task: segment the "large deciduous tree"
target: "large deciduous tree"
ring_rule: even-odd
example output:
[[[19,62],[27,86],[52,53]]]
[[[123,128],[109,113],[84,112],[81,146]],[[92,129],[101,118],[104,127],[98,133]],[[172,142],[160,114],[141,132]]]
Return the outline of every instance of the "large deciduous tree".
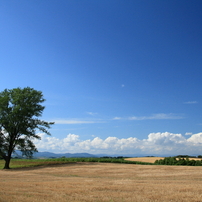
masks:
[[[40,136],[36,132],[41,131],[49,135],[50,135],[49,131],[50,125],[55,124],[52,122],[48,122],[37,119],[41,116],[45,107],[41,105],[45,100],[41,91],[34,90],[33,88],[27,87],[22,89],[23,88],[6,89],[0,93],[0,156],[5,160],[5,164],[4,169],[9,169],[10,162],[12,154],[15,150],[20,150],[23,155],[30,157],[37,149],[32,141],[35,139],[40,139]]]

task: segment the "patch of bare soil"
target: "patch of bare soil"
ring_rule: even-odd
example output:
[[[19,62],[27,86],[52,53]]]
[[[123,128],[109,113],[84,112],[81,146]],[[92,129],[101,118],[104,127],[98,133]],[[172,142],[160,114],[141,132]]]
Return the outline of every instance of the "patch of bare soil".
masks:
[[[0,202],[34,202],[38,201],[43,202],[53,202],[57,201],[64,202],[72,202],[76,201],[80,202],[111,201],[123,202],[150,201],[181,201],[185,202],[196,201],[202,201],[202,167],[180,166],[139,165],[131,164],[89,163],[76,163],[72,164],[68,164],[48,167],[29,168],[6,170],[0,170]]]

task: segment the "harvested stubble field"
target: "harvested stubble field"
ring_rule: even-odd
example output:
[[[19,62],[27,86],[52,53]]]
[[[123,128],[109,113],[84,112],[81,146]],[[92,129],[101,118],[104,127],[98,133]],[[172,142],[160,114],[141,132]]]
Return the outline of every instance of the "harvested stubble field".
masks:
[[[19,168],[8,170],[0,170],[0,202],[34,202],[38,201],[43,202],[47,201],[52,202],[59,201],[63,202],[64,201],[72,202],[77,201],[118,201],[131,201],[129,202],[143,201],[202,201],[202,167],[182,166],[170,166],[148,165],[121,164],[107,163],[89,163],[83,162],[81,163],[70,163],[62,165],[56,165],[26,168]]]

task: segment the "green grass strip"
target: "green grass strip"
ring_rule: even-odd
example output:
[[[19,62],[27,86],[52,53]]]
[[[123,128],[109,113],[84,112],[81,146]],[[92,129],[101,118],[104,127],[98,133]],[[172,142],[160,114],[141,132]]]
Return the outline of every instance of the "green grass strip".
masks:
[[[93,162],[110,163],[117,163],[132,164],[151,165],[153,165],[153,163],[140,162],[136,161],[128,161],[123,159],[109,158],[56,158],[52,159],[11,159],[10,166],[10,168],[18,168],[31,167],[47,165],[63,164],[67,163],[76,162]],[[0,160],[0,169],[3,169],[4,165],[4,160]]]

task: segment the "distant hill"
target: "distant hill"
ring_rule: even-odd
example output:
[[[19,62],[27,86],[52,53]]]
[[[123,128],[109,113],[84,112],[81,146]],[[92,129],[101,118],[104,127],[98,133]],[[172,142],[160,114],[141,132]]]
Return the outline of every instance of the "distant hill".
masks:
[[[150,157],[148,156],[168,157],[172,155],[160,155],[144,154],[146,155],[138,154],[115,154],[111,155],[105,154],[95,154],[97,155],[86,153],[61,153],[43,152],[36,152],[35,154],[34,152],[33,158],[59,158],[63,157],[70,158],[77,158],[81,157],[85,158],[87,157],[91,158],[96,157],[94,158],[101,157],[117,157],[121,156],[126,157]],[[13,158],[17,157],[21,158],[22,157],[22,153],[20,151],[16,151],[12,156]],[[195,156],[199,156],[197,155],[192,155]]]
[[[64,157],[68,158],[75,157],[73,158],[80,157],[98,157],[98,156],[87,153],[59,153],[59,154],[48,152],[37,152],[33,154],[33,158],[57,158]],[[22,157],[22,153],[20,151],[16,151],[12,156],[13,157],[20,157],[18,158]]]
[[[41,157],[48,158],[57,158],[64,157],[68,158],[75,157],[97,157],[97,156],[87,153],[63,153],[59,154],[48,152],[38,152],[34,154],[33,157],[36,158],[43,158]]]

